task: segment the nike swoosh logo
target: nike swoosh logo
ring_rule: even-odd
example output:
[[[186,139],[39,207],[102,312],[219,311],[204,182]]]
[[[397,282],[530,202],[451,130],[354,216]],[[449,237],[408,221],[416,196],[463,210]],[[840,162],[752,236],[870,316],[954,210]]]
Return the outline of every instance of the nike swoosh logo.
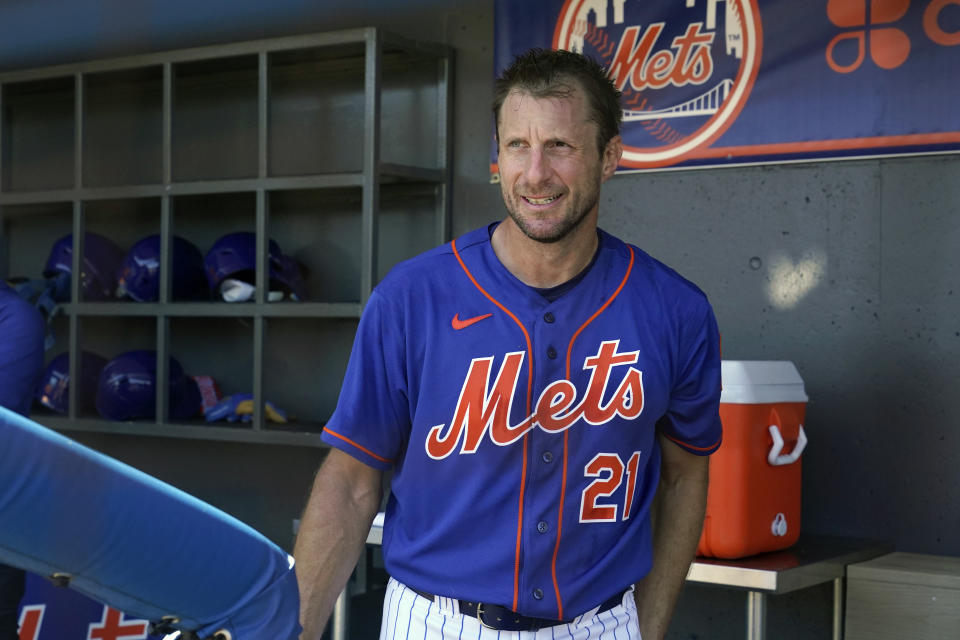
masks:
[[[458,313],[451,319],[451,324],[454,330],[461,330],[483,320],[492,316],[492,313],[477,316],[463,320],[459,320],[459,315]]]

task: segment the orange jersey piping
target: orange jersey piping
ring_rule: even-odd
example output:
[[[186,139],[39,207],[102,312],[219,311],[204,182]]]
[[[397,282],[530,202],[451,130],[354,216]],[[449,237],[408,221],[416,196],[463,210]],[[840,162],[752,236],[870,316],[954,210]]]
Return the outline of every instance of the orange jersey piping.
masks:
[[[389,464],[393,464],[394,460],[383,457],[371,451],[365,447],[342,435],[326,427],[322,430],[337,438],[338,438],[378,460]]]
[[[562,480],[557,527],[557,536],[551,565],[551,569],[557,602],[558,610],[558,620],[564,620],[563,605],[557,575],[557,563],[562,533],[564,496],[566,495],[566,486],[568,463],[568,452],[569,430],[565,430],[564,437]],[[631,273],[634,262],[634,251],[628,244],[627,248],[630,252],[630,257],[627,269],[623,278],[616,290],[606,302],[588,319],[584,322],[571,338],[568,348],[566,359],[566,378],[570,379],[570,364],[574,342],[582,331],[608,307],[623,289]]]
[[[520,328],[525,338],[529,358],[528,365],[528,378],[526,408],[526,414],[530,415],[531,410],[533,359],[531,339],[524,326],[514,314],[485,290],[476,280],[463,261],[456,246],[456,240],[452,240],[451,245],[454,254],[462,269],[475,287],[486,297],[509,316]],[[516,542],[515,551],[513,609],[518,609],[519,585],[520,556],[522,537],[522,529],[527,462],[527,449],[528,437],[525,433],[522,440],[522,466]]]
[[[719,445],[722,440],[719,440],[713,444],[709,446],[705,447],[700,447],[689,444],[672,436],[661,431],[662,435],[668,439],[672,441],[685,448],[691,449],[697,451],[708,451],[715,448]]]

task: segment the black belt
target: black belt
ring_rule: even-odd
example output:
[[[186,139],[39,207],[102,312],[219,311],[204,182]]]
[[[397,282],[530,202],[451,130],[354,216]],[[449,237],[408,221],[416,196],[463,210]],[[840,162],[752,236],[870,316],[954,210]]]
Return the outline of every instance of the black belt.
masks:
[[[504,606],[485,603],[458,600],[460,614],[477,618],[481,625],[491,629],[503,631],[536,631],[542,628],[573,622],[553,619],[547,619],[522,615]],[[603,602],[597,610],[597,614],[607,611],[621,604],[625,592],[621,591]],[[413,589],[416,594],[434,601],[435,595]]]

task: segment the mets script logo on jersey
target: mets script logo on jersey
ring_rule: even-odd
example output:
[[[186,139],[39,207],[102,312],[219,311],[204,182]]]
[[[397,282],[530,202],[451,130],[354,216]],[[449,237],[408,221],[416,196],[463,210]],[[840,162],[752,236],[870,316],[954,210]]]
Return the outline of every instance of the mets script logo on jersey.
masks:
[[[577,389],[569,380],[558,380],[546,386],[535,406],[535,411],[518,424],[510,425],[511,408],[516,396],[520,372],[525,356],[524,352],[507,352],[491,386],[490,380],[494,356],[473,358],[463,385],[449,426],[441,424],[431,428],[426,441],[426,452],[433,459],[447,458],[459,445],[461,454],[475,453],[487,433],[494,444],[504,446],[512,444],[536,426],[547,432],[563,432],[581,419],[589,425],[602,425],[616,418],[633,419],[641,414],[643,406],[643,391],[642,372],[634,367],[622,368],[637,363],[639,351],[618,353],[619,341],[604,341],[595,355],[585,358],[583,368],[591,373],[584,396],[577,403]],[[616,373],[620,379],[614,386],[609,383]],[[606,400],[608,387],[616,389]]]
[[[648,168],[676,164],[708,146],[722,134],[738,116],[750,92],[760,63],[761,30],[756,0],[675,0],[671,2],[627,2],[623,0],[567,0],[560,12],[554,32],[553,47],[583,53],[603,62],[618,89],[623,93],[623,167]]]

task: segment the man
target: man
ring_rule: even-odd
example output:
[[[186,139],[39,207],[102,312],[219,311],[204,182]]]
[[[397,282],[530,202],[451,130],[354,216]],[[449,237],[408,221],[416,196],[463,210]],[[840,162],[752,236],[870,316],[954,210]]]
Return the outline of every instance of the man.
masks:
[[[24,415],[28,414],[36,384],[43,368],[44,338],[45,324],[39,311],[13,291],[6,283],[0,280],[0,405]],[[0,640],[18,640],[18,605],[23,596],[25,575],[23,571],[6,565],[0,565]]]
[[[362,317],[337,409],[323,432],[331,450],[314,483],[295,549],[305,639],[318,639],[338,594],[353,568],[378,505],[382,470],[394,469],[384,532],[384,559],[390,576],[380,638],[428,637],[498,638],[499,630],[518,631],[520,638],[662,639],[699,538],[705,508],[709,454],[719,446],[719,337],[706,296],[670,269],[597,228],[600,188],[614,173],[621,156],[619,95],[600,66],[575,53],[534,50],[518,58],[497,82],[495,96],[501,187],[508,217],[396,267],[374,291]]]

